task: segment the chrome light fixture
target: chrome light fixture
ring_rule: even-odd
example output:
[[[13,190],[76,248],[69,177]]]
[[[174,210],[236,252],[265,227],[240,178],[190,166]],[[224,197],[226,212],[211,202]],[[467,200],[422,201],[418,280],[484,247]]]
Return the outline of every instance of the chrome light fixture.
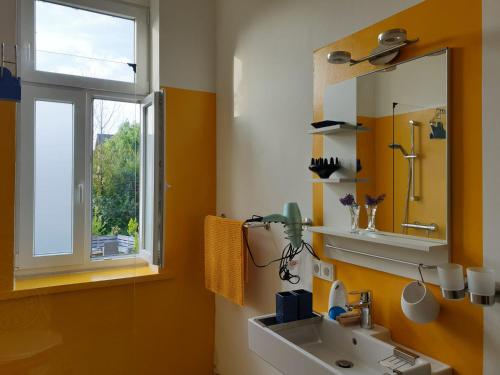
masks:
[[[352,61],[350,52],[346,51],[335,51],[330,53],[329,53],[327,58],[329,63],[336,64],[343,64]]]
[[[388,46],[392,46],[397,45],[403,42],[407,41],[407,33],[405,29],[392,29],[381,33],[378,36],[378,41],[380,45]]]
[[[334,51],[328,54],[327,61],[333,64],[340,64],[349,63],[352,66],[368,60],[373,65],[384,65],[389,63],[395,59],[399,55],[400,49],[410,44],[416,43],[419,39],[418,38],[411,40],[407,38],[407,33],[405,29],[392,29],[383,32],[378,35],[378,41],[379,45],[373,50],[371,54],[360,59],[352,59],[350,51]]]

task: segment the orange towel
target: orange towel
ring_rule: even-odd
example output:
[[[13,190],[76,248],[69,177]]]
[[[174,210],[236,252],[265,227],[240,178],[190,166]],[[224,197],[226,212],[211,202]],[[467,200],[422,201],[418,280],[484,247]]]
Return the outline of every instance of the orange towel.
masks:
[[[243,226],[243,222],[228,219],[214,216],[206,216],[205,221],[205,285],[207,289],[223,296],[234,303],[243,306],[244,302],[244,292],[246,253],[244,243],[244,239],[242,231]]]

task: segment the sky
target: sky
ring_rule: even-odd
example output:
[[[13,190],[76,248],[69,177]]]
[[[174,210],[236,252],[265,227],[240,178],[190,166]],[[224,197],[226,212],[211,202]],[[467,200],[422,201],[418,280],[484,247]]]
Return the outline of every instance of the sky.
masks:
[[[126,63],[135,63],[135,24],[133,20],[111,16],[43,1],[36,1],[36,68],[39,70],[83,76],[109,79],[128,82],[134,82],[133,70]]]

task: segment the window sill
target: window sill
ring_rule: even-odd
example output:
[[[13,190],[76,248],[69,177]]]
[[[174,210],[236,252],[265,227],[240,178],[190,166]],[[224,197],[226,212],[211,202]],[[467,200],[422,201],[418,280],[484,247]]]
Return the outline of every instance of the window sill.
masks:
[[[174,275],[170,272],[157,272],[153,270],[148,266],[135,267],[131,266],[127,267],[123,267],[72,273],[16,278],[14,291],[0,292],[0,300],[17,299],[32,296],[60,293],[97,288],[109,287],[123,285],[146,282],[172,279]]]

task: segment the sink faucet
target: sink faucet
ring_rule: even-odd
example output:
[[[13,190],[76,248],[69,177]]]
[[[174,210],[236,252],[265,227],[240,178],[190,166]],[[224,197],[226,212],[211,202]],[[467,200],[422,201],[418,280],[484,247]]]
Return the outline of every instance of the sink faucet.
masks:
[[[361,290],[359,291],[349,292],[349,295],[359,295],[360,297],[359,302],[351,304],[347,304],[346,306],[350,311],[354,309],[360,309],[360,324],[362,328],[369,329],[373,328],[372,311],[372,292],[369,290]]]

